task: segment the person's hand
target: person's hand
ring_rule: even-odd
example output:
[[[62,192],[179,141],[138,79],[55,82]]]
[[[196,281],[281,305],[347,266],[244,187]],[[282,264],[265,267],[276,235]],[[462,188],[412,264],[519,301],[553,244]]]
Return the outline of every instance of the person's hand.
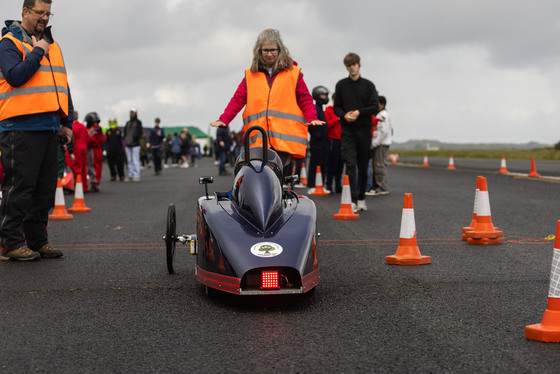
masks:
[[[61,126],[61,128],[58,134],[59,136],[62,135],[66,136],[66,140],[67,139],[65,144],[69,144],[71,141],[73,137],[73,133],[71,129],[65,126]]]
[[[346,121],[351,123],[356,121],[360,113],[358,110],[352,110],[354,111],[347,112],[344,117]]]
[[[75,160],[75,156],[72,152],[70,155],[70,158],[73,162]]]
[[[218,120],[219,121],[217,121],[210,123],[210,126],[215,127],[224,127],[227,125],[223,122]]]
[[[224,147],[225,145],[224,141],[220,141],[219,143],[220,147]]]
[[[37,40],[35,36],[32,36],[33,48],[38,47],[44,50],[44,55],[47,55],[49,51],[49,45],[46,41],[42,39],[38,41]]]
[[[150,143],[146,143],[146,147],[149,148],[151,147],[151,144]]]
[[[319,120],[316,120],[312,121],[306,124],[309,126],[317,126],[324,125],[326,122]]]

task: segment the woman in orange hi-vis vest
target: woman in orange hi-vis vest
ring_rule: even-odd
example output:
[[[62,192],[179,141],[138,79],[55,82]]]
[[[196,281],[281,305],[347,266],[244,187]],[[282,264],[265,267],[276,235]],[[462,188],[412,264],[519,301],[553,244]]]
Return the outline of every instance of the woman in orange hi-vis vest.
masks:
[[[245,71],[245,76],[219,120],[211,123],[213,127],[228,126],[244,106],[243,119],[244,131],[252,126],[257,125],[266,129],[269,141],[269,146],[278,153],[285,167],[290,165],[293,157],[304,158],[306,154],[308,134],[307,125],[323,125],[323,121],[318,120],[313,101],[302,75],[301,70],[292,59],[288,50],[283,43],[278,30],[266,29],[260,33],[253,49],[253,58],[251,67]],[[260,133],[255,132],[246,146],[262,146],[262,141]],[[286,175],[291,175],[291,170]]]

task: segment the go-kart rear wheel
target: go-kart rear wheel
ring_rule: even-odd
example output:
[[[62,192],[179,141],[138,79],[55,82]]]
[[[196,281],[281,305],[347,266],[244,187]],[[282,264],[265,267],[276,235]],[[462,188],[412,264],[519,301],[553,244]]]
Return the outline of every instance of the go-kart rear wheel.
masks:
[[[172,202],[169,206],[167,216],[167,225],[165,241],[166,245],[166,250],[167,268],[170,275],[174,273],[173,265],[175,253],[176,243],[176,218],[175,207]]]

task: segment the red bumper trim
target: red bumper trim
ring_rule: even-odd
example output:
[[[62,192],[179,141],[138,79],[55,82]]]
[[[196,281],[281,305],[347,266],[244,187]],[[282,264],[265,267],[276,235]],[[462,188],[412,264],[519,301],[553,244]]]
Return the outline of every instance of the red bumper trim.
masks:
[[[202,269],[197,265],[196,268],[196,277],[199,282],[205,285],[222,291],[231,293],[236,294],[240,294],[240,287],[241,279],[218,274],[206,271]]]
[[[307,292],[318,285],[319,283],[320,278],[319,271],[319,267],[312,272],[302,277],[302,281],[303,291]]]

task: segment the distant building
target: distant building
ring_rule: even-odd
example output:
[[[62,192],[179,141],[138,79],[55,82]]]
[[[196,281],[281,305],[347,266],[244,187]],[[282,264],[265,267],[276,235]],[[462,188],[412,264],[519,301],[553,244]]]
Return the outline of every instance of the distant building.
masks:
[[[428,141],[426,144],[426,150],[429,151],[438,151],[440,148],[436,146],[430,146],[430,144]]]

